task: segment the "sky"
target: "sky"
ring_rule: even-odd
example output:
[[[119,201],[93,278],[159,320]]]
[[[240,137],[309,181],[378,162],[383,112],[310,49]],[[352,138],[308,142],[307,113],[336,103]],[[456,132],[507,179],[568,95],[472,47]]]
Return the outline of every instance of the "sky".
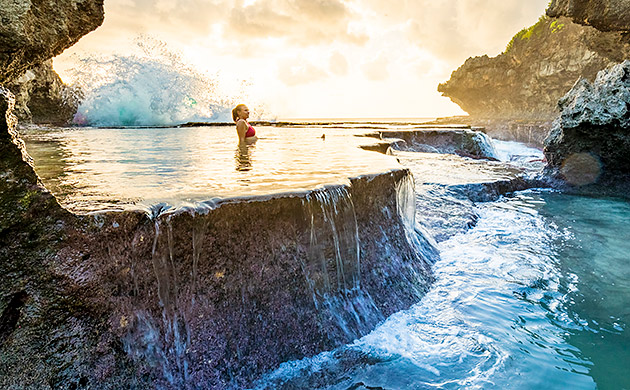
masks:
[[[426,118],[465,114],[458,106],[437,92],[438,84],[449,79],[451,73],[470,56],[499,55],[516,32],[533,24],[544,12],[549,0],[173,0],[105,0],[105,23],[54,60],[54,66],[65,82],[72,82],[72,69],[79,59],[91,56],[130,55],[137,49],[135,44],[141,36],[162,42],[169,51],[177,54],[183,62],[216,80],[219,95],[238,97],[247,104],[264,108],[265,115],[279,119],[302,118]]]

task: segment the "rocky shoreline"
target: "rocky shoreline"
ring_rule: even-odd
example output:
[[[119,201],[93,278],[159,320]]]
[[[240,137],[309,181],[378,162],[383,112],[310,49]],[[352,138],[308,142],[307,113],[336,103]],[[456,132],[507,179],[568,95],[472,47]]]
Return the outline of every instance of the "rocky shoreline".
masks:
[[[622,32],[601,32],[592,27],[578,25],[566,17],[554,18],[543,16],[538,23],[516,35],[504,53],[492,58],[485,56],[470,58],[458,69],[452,73],[450,80],[438,86],[438,91],[449,98],[476,119],[481,120],[550,121],[558,115],[557,101],[566,94],[580,77],[593,81],[598,71],[622,61],[630,56],[630,44]]]
[[[15,131],[10,94],[6,93],[8,122],[4,122],[2,144],[3,194],[0,212],[1,273],[10,276],[0,288],[1,335],[0,356],[0,386],[79,388],[98,384],[99,388],[133,387],[138,388],[178,388],[201,382],[209,386],[246,385],[261,373],[285,361],[311,355],[348,342],[370,331],[389,315],[418,301],[431,283],[430,264],[437,255],[429,242],[414,231],[404,206],[413,190],[407,169],[351,180],[353,185],[273,198],[226,200],[209,208],[169,211],[154,208],[152,216],[143,212],[114,212],[80,216],[65,211],[39,183]],[[414,235],[416,245],[406,237]]]
[[[0,87],[0,273],[5,276],[0,287],[0,388],[163,388],[244,386],[282,362],[332,349],[368,332],[386,317],[419,301],[432,282],[431,264],[437,257],[431,238],[415,230],[414,218],[425,215],[431,226],[441,226],[443,218],[453,218],[448,234],[475,224],[470,205],[543,182],[525,180],[517,174],[466,185],[422,180],[424,201],[415,197],[410,172],[403,168],[373,176],[351,179],[351,185],[270,198],[228,199],[209,207],[169,210],[156,205],[149,214],[138,211],[113,212],[79,216],[64,209],[38,179],[16,130],[15,98],[6,88]],[[611,21],[608,36],[561,20],[544,19],[525,40],[526,30],[500,60],[471,59],[454,79],[464,80],[441,87],[447,93],[469,89],[469,96],[455,98],[474,112],[488,113],[491,120],[548,120],[572,73],[609,66],[612,59],[627,57],[626,30]],[[561,114],[546,142],[547,170],[543,179],[569,191],[592,191],[615,182],[627,186],[630,118],[630,60],[599,74],[594,83],[582,80],[560,101]],[[2,11],[3,25],[0,29],[2,84],[16,81],[24,72],[50,59],[103,22],[102,0],[52,3],[13,3]],[[530,59],[539,35],[557,40],[537,55],[575,38],[571,31],[578,33],[582,45],[553,65]],[[590,14],[594,9],[554,1],[550,9],[602,28],[602,18]],[[513,78],[536,81],[537,87],[519,89],[515,106],[478,98],[489,91],[500,100],[507,86],[514,91]],[[454,215],[435,215],[422,208],[420,214],[412,212],[417,201],[427,207],[448,192]],[[533,79],[509,71],[522,64],[528,73],[534,67]],[[552,88],[540,80],[563,79]],[[450,142],[446,151],[454,154],[461,149]],[[380,132],[378,138],[409,136]],[[426,134],[414,133],[408,142],[412,143]],[[580,157],[575,169],[569,163],[575,155]],[[466,131],[451,130],[448,134],[468,135]],[[503,89],[495,86],[498,79],[507,82]],[[421,145],[436,143],[422,138]]]
[[[79,103],[79,97],[76,92],[62,82],[61,78],[53,69],[51,59],[41,64],[29,69],[16,80],[7,84],[6,87],[15,95],[16,101],[14,112],[21,124],[43,124],[64,125],[71,122],[77,110]]]

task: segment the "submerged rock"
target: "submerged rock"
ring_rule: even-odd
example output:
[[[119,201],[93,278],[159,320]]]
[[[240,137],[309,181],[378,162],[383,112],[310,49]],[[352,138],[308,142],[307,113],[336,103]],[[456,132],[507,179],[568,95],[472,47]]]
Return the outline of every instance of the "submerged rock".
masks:
[[[545,155],[553,174],[560,177],[570,184],[581,186],[598,182],[601,178],[623,175],[630,175],[630,59],[609,69],[599,72],[594,83],[581,78],[559,103],[561,115],[554,123],[551,131],[545,142]]]
[[[403,130],[386,130],[378,131],[370,135],[387,141],[393,147],[399,150],[433,153],[441,153],[456,154],[463,157],[468,157],[478,159],[485,159],[496,160],[496,152],[488,136],[482,132],[468,127],[426,127],[428,128]],[[382,142],[373,146],[366,146],[365,149],[379,151],[386,150],[385,143]]]
[[[592,26],[602,31],[630,31],[630,3],[626,0],[552,0],[546,14],[553,17],[565,16],[572,18],[574,22],[581,24]]]
[[[592,80],[598,71],[611,65],[622,61],[630,56],[630,42],[621,32],[602,32],[593,28],[576,24],[567,18],[552,18],[544,16],[535,25],[520,32],[512,39],[504,53],[492,58],[485,56],[470,58],[458,69],[453,72],[449,81],[439,85],[438,90],[451,99],[476,119],[552,120],[557,114],[557,101],[568,91],[578,78],[583,77]]]
[[[80,0],[38,1],[24,0],[22,1],[3,1],[0,11],[0,74],[0,84],[14,80],[22,75],[26,70],[59,54],[74,44],[84,35],[95,29],[103,23],[104,15],[103,0]]]
[[[52,60],[48,60],[26,71],[21,77],[5,86],[13,92],[16,98],[16,104],[15,113],[21,123],[42,123],[65,124],[71,120],[78,106],[78,100],[75,92],[65,85],[57,73],[52,69]]]

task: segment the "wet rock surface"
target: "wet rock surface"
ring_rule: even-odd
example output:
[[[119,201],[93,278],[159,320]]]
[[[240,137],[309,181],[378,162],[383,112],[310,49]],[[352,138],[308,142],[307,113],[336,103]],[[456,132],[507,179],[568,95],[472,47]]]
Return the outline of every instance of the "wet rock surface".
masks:
[[[476,211],[476,203],[492,201],[516,191],[539,186],[540,182],[534,178],[542,163],[537,163],[529,170],[503,162],[475,160],[454,155],[395,151],[394,154],[404,166],[408,167],[413,171],[416,193],[416,219],[439,243],[474,226],[478,218]]]
[[[479,118],[468,116],[456,116],[439,118],[426,124],[444,125],[442,124],[458,124],[471,126],[471,128],[481,128],[484,133],[496,140],[515,141],[542,148],[544,140],[547,136],[551,127],[552,120],[544,119],[540,120],[528,119],[502,119],[498,118],[488,119]]]
[[[62,266],[66,261],[57,255],[74,221],[70,214],[61,209],[54,197],[41,186],[31,166],[25,162],[28,158],[15,129],[16,121],[11,112],[14,102],[12,94],[5,89],[0,89],[0,109],[2,116],[0,123],[0,206],[0,274],[4,275],[0,288],[0,388],[68,388],[79,383],[89,370],[92,359],[89,350],[96,348],[97,323],[85,305],[85,290],[54,270],[55,266]]]
[[[492,58],[485,56],[470,58],[452,74],[450,80],[440,85],[438,90],[451,99],[476,119],[485,119],[552,120],[557,114],[557,102],[572,86],[578,78],[583,77],[592,81],[599,70],[628,58],[630,54],[630,45],[626,36],[620,32],[602,32],[590,27],[579,25],[566,18],[558,18],[542,17],[537,24],[518,33],[513,39],[504,53]]]
[[[382,151],[387,143],[396,149],[400,150],[431,153],[441,153],[456,154],[460,156],[466,157],[486,159],[496,159],[496,154],[490,140],[483,132],[474,130],[468,127],[452,127],[433,128],[429,127],[420,129],[398,130],[381,130],[369,135],[386,141],[364,147],[369,150]]]
[[[102,24],[104,16],[103,0],[87,0],[37,1],[25,0],[27,1],[3,1],[0,11],[0,70],[0,84],[16,79],[28,69],[57,55],[75,43],[84,35],[95,29]]]
[[[157,205],[150,216],[144,212],[115,212],[78,216],[61,209],[53,196],[40,185],[15,130],[12,94],[2,89],[4,117],[0,134],[1,191],[0,218],[0,272],[5,275],[0,290],[0,388],[47,388],[196,388],[245,386],[259,374],[287,360],[309,356],[345,343],[370,331],[389,315],[418,301],[432,281],[430,264],[438,256],[428,239],[413,230],[413,191],[409,171],[402,169],[382,175],[353,179],[350,187],[335,187],[294,196],[228,201],[205,208],[174,211]]]
[[[593,84],[584,79],[579,80],[571,90],[560,100],[559,105],[562,110],[560,117],[554,122],[553,127],[546,141],[544,150],[549,166],[549,173],[572,185],[581,186],[595,183],[601,180],[608,181],[612,177],[621,177],[630,175],[630,61],[626,61],[621,64],[600,72]]]
[[[554,17],[564,16],[572,18],[574,22],[581,24],[592,26],[603,31],[630,31],[630,3],[626,0],[553,0],[550,5],[547,11],[547,15]]]
[[[16,98],[15,114],[20,123],[51,124],[63,125],[70,122],[78,106],[78,96],[68,87],[64,84],[59,76],[52,68],[52,60],[49,60],[26,71],[21,77],[5,86],[12,91]]]
[[[193,211],[164,214],[153,220],[126,213],[105,215],[100,221],[105,233],[91,242],[90,277],[87,282],[106,291],[114,291],[109,319],[112,329],[140,370],[150,376],[155,384],[174,388],[195,387],[197,382],[211,388],[231,386],[243,387],[258,375],[285,361],[312,355],[344,344],[368,332],[389,315],[416,302],[425,292],[431,279],[428,262],[436,256],[429,244],[421,245],[425,253],[419,254],[408,244],[402,221],[397,222],[395,181],[405,179],[406,171],[353,182],[349,193],[332,189],[302,197],[284,197],[264,201],[228,202],[204,214]]]

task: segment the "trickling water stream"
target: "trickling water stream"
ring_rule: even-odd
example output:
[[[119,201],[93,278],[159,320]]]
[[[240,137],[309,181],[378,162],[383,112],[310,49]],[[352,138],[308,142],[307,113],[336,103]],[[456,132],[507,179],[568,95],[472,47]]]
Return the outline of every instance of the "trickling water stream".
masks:
[[[150,249],[151,283],[143,289],[136,289],[120,322],[126,332],[123,341],[126,353],[140,364],[147,364],[157,370],[165,381],[165,388],[205,388],[194,378],[204,360],[216,360],[211,353],[201,351],[226,348],[228,355],[239,361],[247,358],[248,350],[257,348],[256,343],[239,346],[247,338],[256,340],[258,330],[243,328],[240,323],[227,324],[227,346],[221,348],[207,339],[215,334],[211,324],[205,325],[206,317],[214,323],[232,322],[215,312],[229,306],[228,311],[242,318],[236,321],[252,321],[252,314],[245,314],[259,305],[267,314],[257,314],[262,326],[273,328],[276,306],[264,302],[276,298],[273,285],[267,286],[268,279],[227,281],[229,277],[239,276],[250,263],[262,268],[271,267],[279,260],[274,256],[233,256],[222,250],[210,252],[207,243],[215,240],[217,219],[214,215],[228,205],[217,205],[204,209],[187,208],[175,209],[165,205],[157,205],[147,210],[153,229]],[[291,294],[304,295],[312,300],[297,304],[294,297],[289,298],[288,312],[309,312],[317,326],[309,331],[295,330],[293,336],[309,340],[313,338],[329,345],[338,345],[366,334],[393,312],[390,306],[401,308],[402,297],[389,298],[375,287],[372,272],[379,272],[400,285],[396,289],[426,288],[427,277],[425,261],[433,259],[433,249],[418,237],[413,243],[419,247],[412,249],[401,236],[406,229],[409,236],[418,235],[413,229],[414,209],[409,206],[414,200],[413,182],[407,174],[402,174],[399,185],[392,189],[392,202],[385,202],[373,211],[386,213],[389,225],[398,226],[398,233],[392,235],[388,226],[380,226],[381,237],[372,235],[363,237],[367,241],[379,240],[383,254],[376,258],[363,247],[358,220],[351,186],[326,186],[297,199],[300,210],[295,210],[292,217],[278,219],[285,227],[293,220],[300,228],[282,239],[285,243],[279,246],[271,245],[272,250],[287,251],[304,244],[304,249],[286,260],[295,263],[281,268],[279,277],[292,285]],[[227,382],[236,387],[240,380],[239,365],[235,364],[228,372]],[[228,290],[240,291],[240,297],[226,297],[218,302],[209,303],[210,297]],[[273,237],[286,232],[251,232],[251,226],[235,223],[251,233]],[[252,294],[249,290],[258,285],[268,291],[263,294]],[[252,200],[262,208],[275,209],[263,200]],[[242,239],[245,246],[252,243],[239,233],[229,241]],[[224,263],[221,270],[212,272],[213,263]],[[220,282],[211,288],[207,278]],[[205,281],[198,284],[200,267]],[[416,299],[422,295],[423,290],[414,291]],[[305,239],[291,238],[293,234],[302,235]],[[296,275],[290,268],[297,268],[302,272]],[[271,215],[263,224],[274,221]],[[366,278],[368,289],[361,285]],[[366,211],[364,205],[362,211],[364,220]],[[375,301],[373,293],[380,294]]]

